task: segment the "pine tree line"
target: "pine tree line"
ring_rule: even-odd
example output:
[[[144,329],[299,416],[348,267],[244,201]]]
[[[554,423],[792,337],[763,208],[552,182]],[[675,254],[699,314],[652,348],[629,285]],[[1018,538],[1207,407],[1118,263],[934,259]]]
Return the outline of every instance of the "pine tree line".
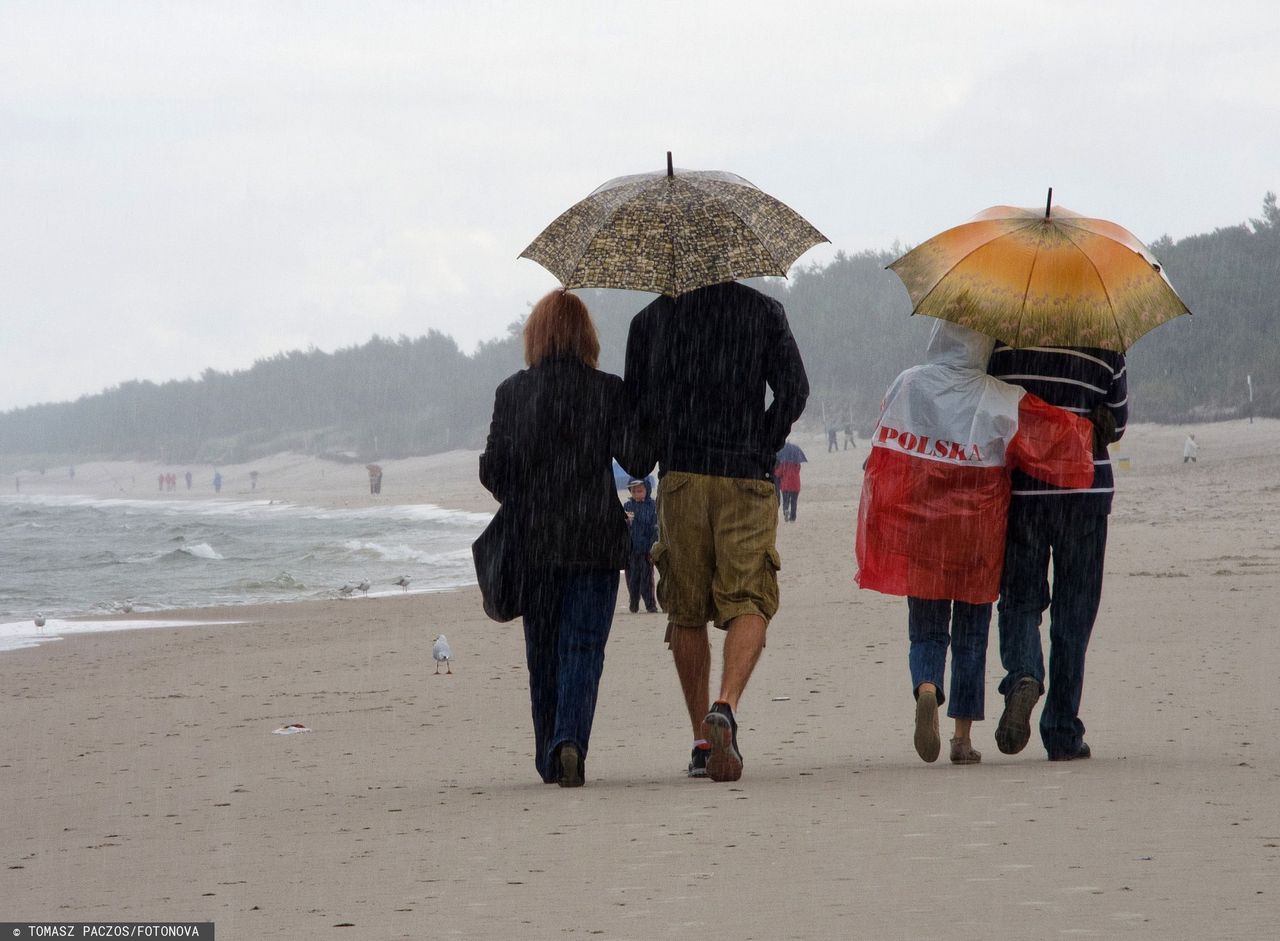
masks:
[[[407,456],[482,445],[497,383],[523,365],[519,319],[501,336],[468,355],[451,338],[435,330],[417,338],[373,338],[366,344],[327,353],[314,349],[281,353],[236,372],[205,371],[199,379],[162,383],[132,381],[73,402],[37,405],[0,414],[0,454],[111,457],[229,464],[287,450],[358,460]],[[1242,415],[1249,406],[1246,376],[1252,377],[1256,415],[1280,415],[1276,364],[1280,362],[1280,216],[1274,193],[1266,194],[1260,219],[1174,242],[1164,237],[1150,247],[1193,312],[1141,338],[1129,354],[1132,421],[1210,421]],[[866,432],[874,423],[882,393],[899,370],[920,361],[931,320],[911,316],[906,290],[885,266],[901,252],[840,253],[830,263],[800,268],[789,281],[757,284],[783,302],[809,373],[812,395],[803,421],[812,427],[849,422]],[[582,291],[601,332],[601,367],[620,374],[629,320],[650,298],[637,292]]]

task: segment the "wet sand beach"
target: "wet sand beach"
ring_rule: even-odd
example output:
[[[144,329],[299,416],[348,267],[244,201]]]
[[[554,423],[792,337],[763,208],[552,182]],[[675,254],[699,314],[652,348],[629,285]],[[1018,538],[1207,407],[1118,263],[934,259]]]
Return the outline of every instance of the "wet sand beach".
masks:
[[[858,591],[852,583],[853,527],[865,448],[828,454],[820,436],[793,435],[806,451],[797,523],[780,525],[782,607],[739,714],[746,773],[735,785],[686,779],[689,731],[659,616],[627,613],[624,590],[608,651],[584,789],[541,785],[534,770],[521,628],[486,620],[475,591],[163,613],[242,624],[85,635],[0,655],[4,748],[0,758],[0,916],[52,920],[214,920],[220,939],[308,938],[747,939],[1071,937],[1266,938],[1280,921],[1280,760],[1271,696],[1280,656],[1280,420],[1184,427],[1134,426],[1121,443],[1103,601],[1090,650],[1083,713],[1092,760],[1049,764],[1036,738],[1021,755],[1001,756],[993,743],[1000,671],[994,625],[988,667],[987,719],[973,730],[982,765],[923,764],[913,751],[904,600]],[[225,497],[248,491],[248,470],[260,470],[256,498],[339,504],[371,500],[362,468],[285,455],[244,467],[223,467]],[[469,511],[495,508],[475,479],[475,452],[384,463],[383,502],[428,502]],[[86,492],[108,476],[155,490],[156,465],[83,465],[65,492]],[[453,676],[432,675],[431,640],[445,632],[454,648]],[[1182,441],[1191,430],[1201,445],[1197,464],[1182,464]],[[284,737],[271,731],[296,721],[313,731]],[[193,500],[213,495],[203,470]]]

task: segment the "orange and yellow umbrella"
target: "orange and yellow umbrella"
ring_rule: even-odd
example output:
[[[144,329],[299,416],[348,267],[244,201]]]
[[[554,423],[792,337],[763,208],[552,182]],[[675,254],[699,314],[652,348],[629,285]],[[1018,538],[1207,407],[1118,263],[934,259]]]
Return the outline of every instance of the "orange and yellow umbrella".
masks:
[[[1190,311],[1174,290],[1157,261],[1134,235],[1117,224],[1047,204],[1044,210],[997,206],[983,211],[968,222],[934,236],[889,265],[907,287],[916,313],[953,321],[1017,347],[1040,346],[1081,346],[1123,351],[1154,327]]]

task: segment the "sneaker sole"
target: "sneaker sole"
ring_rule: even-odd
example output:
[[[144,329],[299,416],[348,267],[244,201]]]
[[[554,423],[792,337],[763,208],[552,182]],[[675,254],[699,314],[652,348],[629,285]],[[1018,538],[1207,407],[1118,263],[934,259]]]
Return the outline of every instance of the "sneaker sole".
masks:
[[[733,730],[727,718],[716,713],[711,713],[703,722],[703,736],[711,743],[711,750],[707,761],[706,776],[717,782],[728,782],[737,781],[741,776],[743,768],[743,761],[733,742]]]
[[[1040,696],[1038,688],[1034,681],[1020,681],[1008,698],[994,736],[998,749],[1005,754],[1017,754],[1025,748],[1030,738],[1031,731],[1030,716]]]
[[[938,724],[938,706],[936,696],[932,693],[926,692],[919,695],[916,704],[914,746],[920,758],[929,763],[935,762],[939,758],[941,742]]]

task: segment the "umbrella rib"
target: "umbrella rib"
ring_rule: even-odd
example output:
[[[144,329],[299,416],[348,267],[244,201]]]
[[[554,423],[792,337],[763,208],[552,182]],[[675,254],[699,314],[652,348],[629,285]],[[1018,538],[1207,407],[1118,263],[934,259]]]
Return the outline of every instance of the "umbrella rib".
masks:
[[[1033,258],[1029,269],[1025,286],[1023,299],[1019,312],[1016,329],[1017,340],[1021,340],[1021,329],[1029,296],[1030,286],[1045,238],[1045,231],[1042,227]]]
[[[1062,231],[1062,235],[1073,245],[1088,262],[1097,277],[1106,298],[1109,311],[1116,329],[1116,334],[1123,348],[1126,347],[1124,333],[1115,313],[1115,304],[1111,296],[1106,283],[1094,261],[1079,243],[1074,240],[1069,233]]]

